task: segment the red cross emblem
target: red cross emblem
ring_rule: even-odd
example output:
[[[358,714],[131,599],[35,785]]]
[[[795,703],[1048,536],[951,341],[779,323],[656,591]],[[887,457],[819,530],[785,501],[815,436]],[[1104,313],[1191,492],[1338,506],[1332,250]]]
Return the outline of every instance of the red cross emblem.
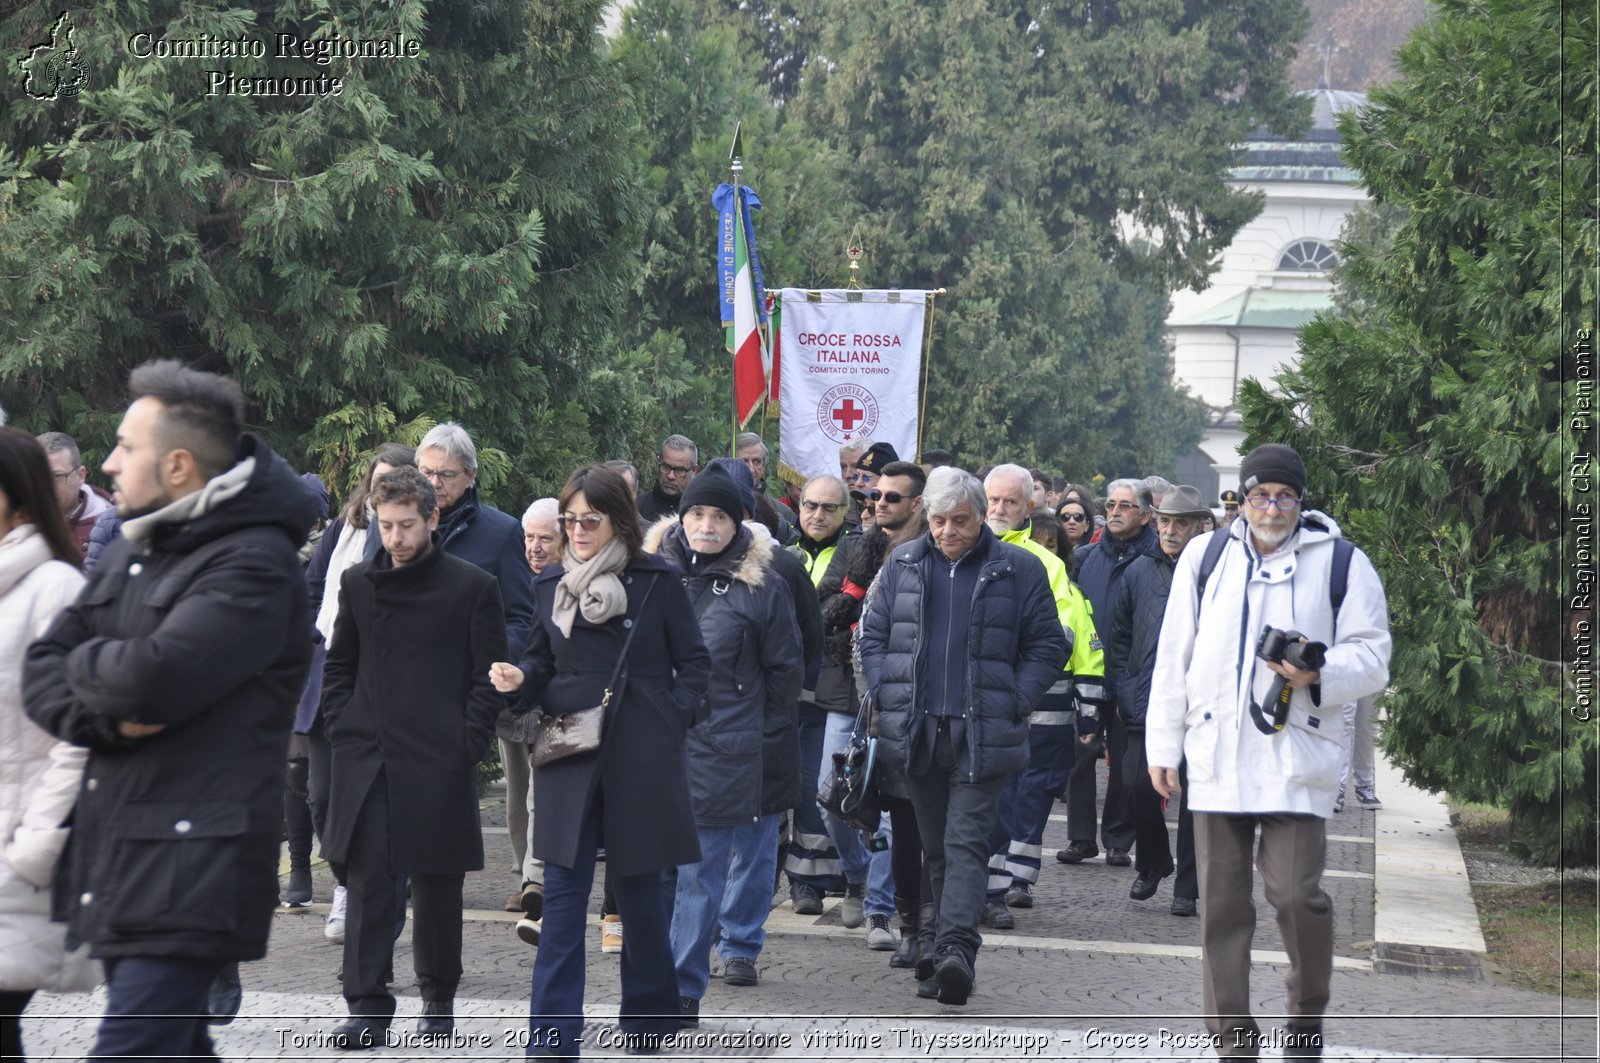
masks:
[[[843,402],[834,408],[831,413],[832,418],[848,433],[853,430],[857,422],[861,420],[866,416],[866,412],[856,405],[853,399],[847,397]]]

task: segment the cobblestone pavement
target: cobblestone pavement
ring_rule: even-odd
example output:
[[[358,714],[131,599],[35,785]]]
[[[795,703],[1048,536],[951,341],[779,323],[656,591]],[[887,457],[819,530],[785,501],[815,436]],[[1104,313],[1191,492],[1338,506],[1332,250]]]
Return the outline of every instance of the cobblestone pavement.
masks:
[[[1211,1059],[1202,1035],[1198,920],[1170,916],[1171,879],[1150,902],[1129,900],[1132,869],[1108,867],[1101,858],[1074,866],[1059,864],[1052,854],[1066,843],[1064,815],[1055,815],[1046,836],[1046,862],[1032,910],[1016,910],[1016,931],[985,934],[973,998],[961,1009],[917,999],[910,974],[887,967],[888,954],[865,949],[864,930],[843,929],[832,900],[822,917],[794,916],[785,892],[776,897],[757,987],[735,989],[714,978],[703,1002],[702,1028],[663,1054],[671,1058],[746,1056],[792,1059]],[[1336,953],[1325,1059],[1543,1060],[1596,1058],[1595,1002],[1570,1000],[1455,978],[1382,973],[1372,966],[1374,813],[1351,807],[1331,821],[1327,889],[1336,906]],[[489,869],[467,877],[463,981],[458,991],[456,1041],[446,1048],[398,1044],[373,1053],[383,1059],[516,1059],[523,1053],[533,950],[517,940],[502,905],[514,885],[501,797],[491,790],[483,814]],[[236,1022],[214,1031],[219,1053],[230,1059],[339,1057],[317,1039],[345,1014],[336,976],[341,954],[322,934],[332,879],[319,864],[313,909],[279,913],[267,959],[244,966],[245,1004]],[[23,1022],[30,1058],[82,1058],[91,1043],[104,995],[36,998]],[[597,930],[588,956],[586,1058],[620,1057],[613,1023],[619,1001],[618,957],[599,952]],[[1277,928],[1258,884],[1253,1002],[1264,1029],[1281,1025],[1286,965]],[[419,1002],[410,966],[409,928],[395,948],[399,1015],[391,1034],[409,1037]]]

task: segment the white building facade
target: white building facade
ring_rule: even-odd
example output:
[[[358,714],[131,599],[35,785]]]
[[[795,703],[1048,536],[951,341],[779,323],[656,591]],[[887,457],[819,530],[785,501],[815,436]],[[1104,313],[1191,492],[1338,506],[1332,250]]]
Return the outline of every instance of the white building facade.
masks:
[[[1212,416],[1198,451],[1178,461],[1178,481],[1194,485],[1215,505],[1220,490],[1237,487],[1242,438],[1237,398],[1240,381],[1254,377],[1271,388],[1277,372],[1297,361],[1299,331],[1316,313],[1331,306],[1332,284],[1327,270],[1336,262],[1334,245],[1351,210],[1367,200],[1352,170],[1340,160],[1337,115],[1365,104],[1364,94],[1319,88],[1305,94],[1314,100],[1311,131],[1295,140],[1261,135],[1247,143],[1245,163],[1233,170],[1232,187],[1261,192],[1265,199],[1262,211],[1225,250],[1209,287],[1198,293],[1186,289],[1173,294],[1168,326],[1176,380],[1208,405]]]

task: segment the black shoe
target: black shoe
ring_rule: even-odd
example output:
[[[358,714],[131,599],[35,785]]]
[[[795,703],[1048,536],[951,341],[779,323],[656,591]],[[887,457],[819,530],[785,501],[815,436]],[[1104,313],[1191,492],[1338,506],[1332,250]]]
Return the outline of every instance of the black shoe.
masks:
[[[227,963],[218,973],[206,993],[206,1024],[216,1026],[228,1025],[235,1019],[242,1002],[242,987],[237,963]]]
[[[807,915],[821,915],[823,910],[823,902],[820,893],[812,886],[801,883],[793,883],[790,890],[793,910],[796,914]]]
[[[939,995],[939,988],[935,979],[931,976],[925,979],[919,979],[916,988],[916,996],[923,999],[936,999]]]
[[[1099,855],[1098,847],[1091,841],[1073,841],[1064,849],[1057,851],[1056,857],[1061,863],[1076,864]]]
[[[902,908],[901,915],[902,928],[899,942],[889,962],[891,969],[915,969],[919,945],[918,940],[919,922],[915,905],[908,910]]]
[[[1008,908],[1002,903],[991,902],[986,904],[981,920],[983,926],[998,930],[1011,930],[1015,928],[1015,920]]]
[[[284,895],[283,907],[296,909],[309,907],[312,902],[312,880],[310,868],[291,869],[288,885]]]
[[[1289,1023],[1286,1029],[1283,1045],[1283,1055],[1284,1059],[1307,1058],[1322,1058],[1324,1043],[1321,1024],[1305,1024]]]
[[[1132,861],[1127,849],[1109,848],[1107,852],[1105,863],[1109,866],[1122,867],[1131,866]]]
[[[388,1020],[359,1016],[350,1016],[330,1031],[327,1043],[333,1047],[344,1050],[369,1050],[383,1044],[389,1024]]]
[[[972,967],[961,953],[953,950],[943,954],[937,962],[934,981],[937,987],[937,998],[940,1003],[948,1005],[965,1005],[973,988],[973,974]]]
[[[1129,895],[1131,899],[1142,901],[1154,896],[1162,879],[1171,874],[1174,869],[1169,864],[1166,869],[1159,872],[1142,872],[1138,874],[1130,890]]]
[[[453,1001],[423,1001],[421,1012],[416,1028],[417,1034],[422,1036],[443,1037],[450,1035],[454,1031]]]
[[[1170,909],[1171,915],[1182,917],[1194,917],[1198,915],[1198,907],[1196,898],[1178,897],[1174,896]]]
[[[1028,883],[1017,881],[1007,891],[1004,898],[1005,905],[1012,908],[1031,909],[1034,905],[1034,900],[1031,893],[1031,889]]]
[[[699,1014],[700,1000],[691,998],[680,998],[679,1027],[684,1029],[697,1027],[700,1021]]]
[[[724,981],[726,985],[743,987],[757,985],[759,980],[756,968],[752,960],[741,957],[734,957],[727,960],[724,966]]]

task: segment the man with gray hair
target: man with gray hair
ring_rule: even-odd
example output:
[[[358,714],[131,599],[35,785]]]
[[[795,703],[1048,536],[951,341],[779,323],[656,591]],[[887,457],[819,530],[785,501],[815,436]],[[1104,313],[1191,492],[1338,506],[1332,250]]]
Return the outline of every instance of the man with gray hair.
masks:
[[[46,452],[53,479],[57,500],[72,530],[80,551],[85,553],[95,523],[103,515],[115,511],[110,495],[87,482],[79,447],[72,437],[62,432],[48,432],[38,436],[37,440]]]
[[[516,519],[480,500],[476,484],[478,465],[476,448],[465,428],[450,421],[434,426],[417,445],[417,469],[434,489],[439,507],[438,535],[440,547],[448,554],[473,563],[496,578],[505,614],[510,659],[519,659],[534,624],[534,611],[531,574],[526,561],[522,531]]]
[[[699,471],[698,447],[691,439],[679,434],[673,434],[664,439],[659,450],[656,482],[650,491],[642,493],[637,497],[637,506],[643,526],[647,528],[664,517],[676,515],[683,492]]]
[[[506,781],[507,824],[512,846],[512,870],[521,875],[519,888],[507,898],[506,911],[526,913],[530,906],[542,911],[544,872],[543,862],[532,857],[532,823],[534,800],[531,778],[531,742],[536,713],[513,714],[508,710],[502,710],[496,720],[496,734]],[[559,502],[546,496],[533,502],[522,516],[525,555],[533,576],[537,576],[547,565],[560,561]]]
[[[964,1005],[972,991],[985,895],[990,836],[1005,779],[1028,763],[1028,715],[1059,676],[1069,654],[1044,568],[1029,552],[1001,542],[984,522],[986,503],[983,485],[964,471],[940,468],[930,476],[923,496],[930,532],[892,551],[867,597],[858,633],[861,668],[879,713],[878,732],[883,754],[903,768],[923,841],[935,910],[934,953],[917,961],[918,995],[936,995],[942,1004]]]
[[[1062,863],[1078,863],[1099,855],[1095,840],[1096,764],[1102,752],[1109,752],[1108,785],[1100,831],[1108,866],[1127,867],[1133,862],[1129,854],[1135,839],[1132,817],[1126,807],[1122,771],[1127,735],[1122,723],[1115,712],[1093,712],[1088,706],[1080,707],[1078,723],[1080,741],[1068,786],[1068,846],[1056,853]],[[1147,482],[1137,479],[1117,479],[1107,485],[1106,522],[1100,541],[1081,545],[1075,553],[1079,587],[1089,599],[1096,617],[1109,617],[1122,573],[1140,556],[1159,553],[1158,537],[1151,523],[1153,503]],[[1114,699],[1118,678],[1110,660],[1106,660],[1105,687]]]
[[[639,477],[637,469],[630,461],[623,459],[611,459],[604,463],[606,467],[614,469],[622,475],[627,484],[630,493],[637,494],[638,490]]]

